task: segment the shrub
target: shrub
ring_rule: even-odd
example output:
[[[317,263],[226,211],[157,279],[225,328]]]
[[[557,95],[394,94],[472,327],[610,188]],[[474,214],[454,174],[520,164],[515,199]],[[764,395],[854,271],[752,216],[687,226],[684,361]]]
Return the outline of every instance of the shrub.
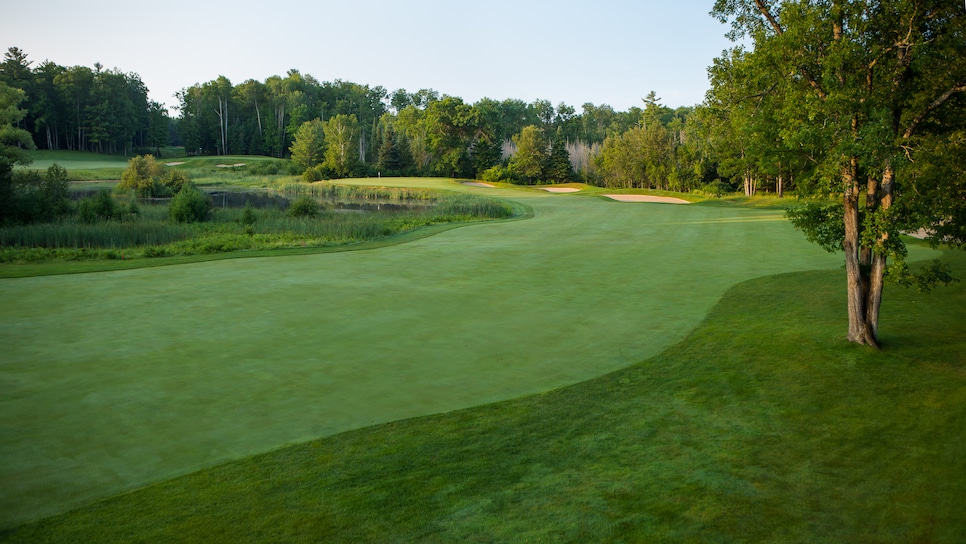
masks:
[[[500,165],[495,165],[481,173],[481,181],[492,182],[502,182],[511,180],[509,169]]]
[[[117,203],[112,195],[106,190],[99,190],[96,195],[81,200],[78,205],[78,214],[79,218],[83,223],[92,224],[97,222],[115,219],[120,215]]]
[[[704,189],[706,193],[713,197],[718,198],[735,190],[734,186],[720,179],[718,179],[706,185]]]
[[[132,157],[121,177],[121,183],[117,186],[117,190],[133,190],[138,196],[147,197],[166,197],[181,191],[181,189],[190,184],[188,176],[184,171],[168,167],[150,155]]]
[[[255,175],[278,175],[283,166],[282,161],[258,161],[251,164],[250,167],[249,172]]]
[[[56,164],[52,164],[48,169],[40,186],[40,190],[45,204],[45,213],[48,217],[53,216],[60,216],[68,214],[71,210],[71,203],[69,193],[70,182],[68,180],[68,173],[66,169]]]
[[[318,203],[312,198],[308,196],[302,196],[293,201],[288,212],[292,217],[308,217],[316,215],[318,212]]]
[[[242,215],[241,219],[241,223],[246,226],[252,226],[257,220],[257,218],[253,207],[252,207],[250,202],[246,202]]]
[[[183,187],[174,197],[169,206],[169,215],[172,220],[179,222],[199,222],[207,219],[211,208],[211,204],[207,195],[189,184]]]
[[[321,180],[329,179],[324,175],[322,167],[320,165],[316,165],[308,168],[302,173],[302,177],[303,181],[310,182],[323,181]]]

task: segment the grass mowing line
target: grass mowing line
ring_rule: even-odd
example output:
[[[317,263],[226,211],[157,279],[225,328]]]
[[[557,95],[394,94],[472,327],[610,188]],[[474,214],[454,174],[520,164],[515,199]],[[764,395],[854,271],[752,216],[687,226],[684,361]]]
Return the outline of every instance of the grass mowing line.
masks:
[[[668,231],[662,222],[735,217],[735,210],[706,207],[614,207],[595,199],[558,199],[553,195],[491,189],[493,195],[509,195],[534,208],[533,220],[490,223],[380,249],[265,259],[239,259],[160,268],[0,280],[0,341],[5,347],[0,374],[5,393],[0,400],[0,527],[50,514],[156,481],[287,444],[407,417],[441,412],[532,394],[592,378],[659,353],[691,331],[726,289],[738,281],[782,271],[837,267],[840,260],[807,243],[786,223],[695,224]],[[438,188],[452,182],[417,181]]]
[[[347,432],[213,467],[8,531],[0,539],[9,542],[118,542],[184,540],[211,542],[511,541],[608,542],[962,542],[966,531],[961,502],[966,490],[966,287],[962,283],[926,294],[899,288],[889,289],[880,332],[888,350],[879,352],[844,342],[840,296],[842,275],[838,270],[767,276],[733,286],[686,339],[653,358],[592,380],[539,395]],[[956,275],[966,276],[966,253],[949,254]]]
[[[770,215],[768,216],[737,218],[719,218],[707,221],[693,222],[679,222],[667,223],[667,225],[703,224],[745,223],[754,222],[788,221],[787,220],[784,215]]]

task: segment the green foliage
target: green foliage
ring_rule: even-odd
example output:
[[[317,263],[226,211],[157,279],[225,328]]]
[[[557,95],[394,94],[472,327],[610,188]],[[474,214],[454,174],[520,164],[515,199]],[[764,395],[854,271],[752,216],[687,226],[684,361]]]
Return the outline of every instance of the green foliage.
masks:
[[[140,197],[167,197],[179,192],[185,187],[190,186],[190,181],[186,172],[176,168],[168,167],[163,163],[157,160],[151,155],[133,157],[122,174],[120,183],[116,188],[121,191],[130,190]]]
[[[347,178],[356,170],[358,159],[358,141],[359,125],[355,115],[349,115],[339,114],[325,122],[323,126],[326,143],[323,165],[334,173],[336,177]]]
[[[301,175],[302,180],[306,182],[314,182],[332,179],[334,172],[329,167],[323,164],[318,164],[308,168]]]
[[[390,126],[386,130],[378,152],[377,169],[381,175],[390,176],[398,176],[403,174],[408,168],[411,162],[411,158],[399,141],[394,129]]]
[[[324,124],[318,117],[302,124],[295,133],[295,138],[290,148],[291,160],[303,169],[309,169],[323,162],[326,146]]]
[[[254,175],[260,175],[264,176],[281,174],[285,173],[289,173],[286,167],[284,161],[258,161],[251,164],[250,167],[249,172]]]
[[[563,183],[574,181],[575,177],[573,169],[571,165],[569,153],[562,137],[558,133],[558,137],[552,142],[550,151],[545,163],[542,176],[545,181],[552,183]]]
[[[729,183],[720,179],[718,179],[705,186],[705,191],[713,197],[718,198],[726,194],[734,191],[734,187]]]
[[[209,197],[202,191],[188,184],[183,186],[179,192],[174,196],[169,206],[169,215],[172,220],[183,223],[192,222],[201,222],[207,220],[211,210],[211,203]]]
[[[71,211],[71,205],[69,192],[70,188],[70,183],[68,179],[68,173],[66,169],[56,164],[52,164],[47,170],[40,187],[40,192],[44,195],[44,199],[48,208],[46,216],[51,217],[56,217],[65,215]]]
[[[42,260],[93,260],[110,258],[105,250],[119,250],[125,260],[170,255],[199,255],[238,250],[336,245],[377,239],[430,225],[508,217],[515,213],[511,206],[499,200],[419,189],[364,187],[324,184],[294,184],[283,186],[286,193],[295,196],[296,209],[303,206],[298,197],[308,200],[303,209],[315,208],[315,214],[295,216],[272,208],[258,211],[249,203],[242,209],[221,208],[211,221],[204,223],[181,223],[173,220],[168,206],[148,203],[141,207],[133,198],[128,205],[118,204],[110,193],[100,193],[86,202],[76,220],[68,218],[55,223],[0,227],[0,262],[34,262]],[[389,207],[377,213],[324,213],[316,203],[321,199],[350,204],[369,203],[391,203]],[[101,198],[114,202],[114,213],[94,211]]]
[[[291,203],[288,212],[290,216],[298,218],[315,216],[318,212],[319,206],[315,199],[309,196],[301,196]]]
[[[938,286],[947,286],[960,280],[953,275],[949,264],[937,259],[924,266],[918,267],[914,270],[909,268],[905,260],[899,260],[889,267],[886,273],[886,279],[893,283],[909,287],[915,287],[921,292],[927,292]]]
[[[52,220],[68,215],[73,211],[69,193],[69,184],[67,171],[56,164],[51,165],[44,174],[34,170],[22,170],[12,171],[4,169],[2,165],[7,159],[0,158],[0,223],[29,223]]]
[[[246,202],[242,215],[241,219],[241,223],[246,226],[250,226],[254,225],[257,221],[257,216],[254,208],[250,202]]]
[[[531,125],[523,128],[519,135],[513,137],[513,141],[517,147],[517,151],[510,160],[511,169],[518,174],[530,184],[537,182],[541,177],[549,155],[547,143],[543,134],[543,130],[535,126]]]
[[[78,203],[78,214],[79,218],[83,223],[92,224],[102,221],[106,221],[120,218],[120,209],[116,201],[109,191],[105,190],[100,190],[94,196],[85,198]]]
[[[24,150],[36,148],[29,132],[18,127],[18,123],[27,115],[26,110],[19,109],[18,105],[25,97],[24,91],[9,86],[0,80],[0,159],[7,161],[12,165],[26,165],[30,163],[30,159]]]
[[[802,231],[810,242],[817,244],[830,253],[842,251],[842,243],[845,237],[845,227],[843,217],[843,204],[827,204],[809,203],[805,205],[786,209],[786,216],[796,228]]]
[[[496,182],[505,182],[513,180],[509,168],[500,165],[496,165],[487,169],[480,175],[480,179],[483,181],[498,183]]]

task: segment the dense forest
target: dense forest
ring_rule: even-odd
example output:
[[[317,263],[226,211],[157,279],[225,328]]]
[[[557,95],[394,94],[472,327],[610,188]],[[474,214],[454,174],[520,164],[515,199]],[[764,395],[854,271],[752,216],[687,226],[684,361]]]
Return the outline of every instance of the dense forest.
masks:
[[[102,68],[64,67],[48,60],[36,66],[24,51],[11,46],[0,65],[0,81],[25,92],[21,106],[26,112],[18,127],[28,131],[39,149],[69,149],[133,155],[169,145],[183,145],[190,154],[216,155],[247,154],[297,159],[299,129],[308,137],[314,126],[318,141],[318,163],[302,162],[302,170],[321,165],[316,174],[325,177],[356,175],[431,175],[479,178],[522,183],[584,181],[606,186],[690,190],[733,177],[727,166],[719,174],[717,162],[711,158],[705,111],[695,107],[668,108],[651,92],[638,107],[616,112],[610,105],[583,104],[579,109],[563,103],[554,106],[549,100],[482,99],[472,104],[429,88],[412,92],[341,81],[322,82],[296,70],[261,81],[249,80],[236,85],[224,77],[186,87],[177,94],[179,117],[171,119],[163,105],[148,99],[148,91],[137,74]]]
[[[23,91],[25,97],[20,106],[26,113],[18,127],[31,133],[37,148],[44,149],[81,150],[113,154],[131,154],[138,150],[168,145],[171,139],[169,118],[166,109],[160,104],[148,99],[148,90],[136,73],[125,73],[117,69],[106,70],[98,63],[92,68],[78,66],[64,67],[48,60],[34,67],[26,52],[12,46],[5,54],[0,69],[0,82]]]

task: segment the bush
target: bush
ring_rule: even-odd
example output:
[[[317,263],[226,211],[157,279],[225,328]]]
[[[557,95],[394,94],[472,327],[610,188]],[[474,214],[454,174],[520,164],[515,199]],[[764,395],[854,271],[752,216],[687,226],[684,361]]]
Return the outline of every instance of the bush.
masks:
[[[293,201],[288,212],[293,217],[308,217],[316,215],[318,212],[318,203],[312,198],[308,196],[302,196]]]
[[[197,222],[204,221],[208,218],[211,208],[211,204],[207,194],[195,188],[189,184],[183,187],[174,197],[169,206],[169,215],[172,220],[179,222]]]
[[[158,161],[151,155],[133,157],[121,177],[121,182],[116,188],[121,191],[132,190],[139,196],[146,197],[166,197],[179,192],[190,183],[188,176],[184,171],[174,168],[168,168],[165,164]]]
[[[250,165],[249,172],[254,175],[278,175],[282,169],[284,165],[282,161],[256,161]]]
[[[500,182],[511,181],[512,178],[510,174],[509,169],[500,165],[495,165],[481,173],[481,181],[492,182]]]
[[[85,198],[78,203],[78,215],[81,222],[89,224],[115,219],[120,215],[118,204],[108,190],[100,190],[95,196]]]
[[[728,193],[734,192],[735,188],[731,184],[720,179],[718,179],[706,185],[704,189],[706,193],[713,197],[718,198]]]
[[[51,221],[59,217],[70,214],[73,210],[69,195],[69,183],[66,169],[54,164],[42,175],[39,171],[18,169],[13,171],[7,161],[7,165],[0,174],[0,223],[8,223],[12,224]]]
[[[317,165],[308,168],[302,173],[302,177],[303,181],[310,182],[314,182],[329,179],[325,174],[321,165]]]

